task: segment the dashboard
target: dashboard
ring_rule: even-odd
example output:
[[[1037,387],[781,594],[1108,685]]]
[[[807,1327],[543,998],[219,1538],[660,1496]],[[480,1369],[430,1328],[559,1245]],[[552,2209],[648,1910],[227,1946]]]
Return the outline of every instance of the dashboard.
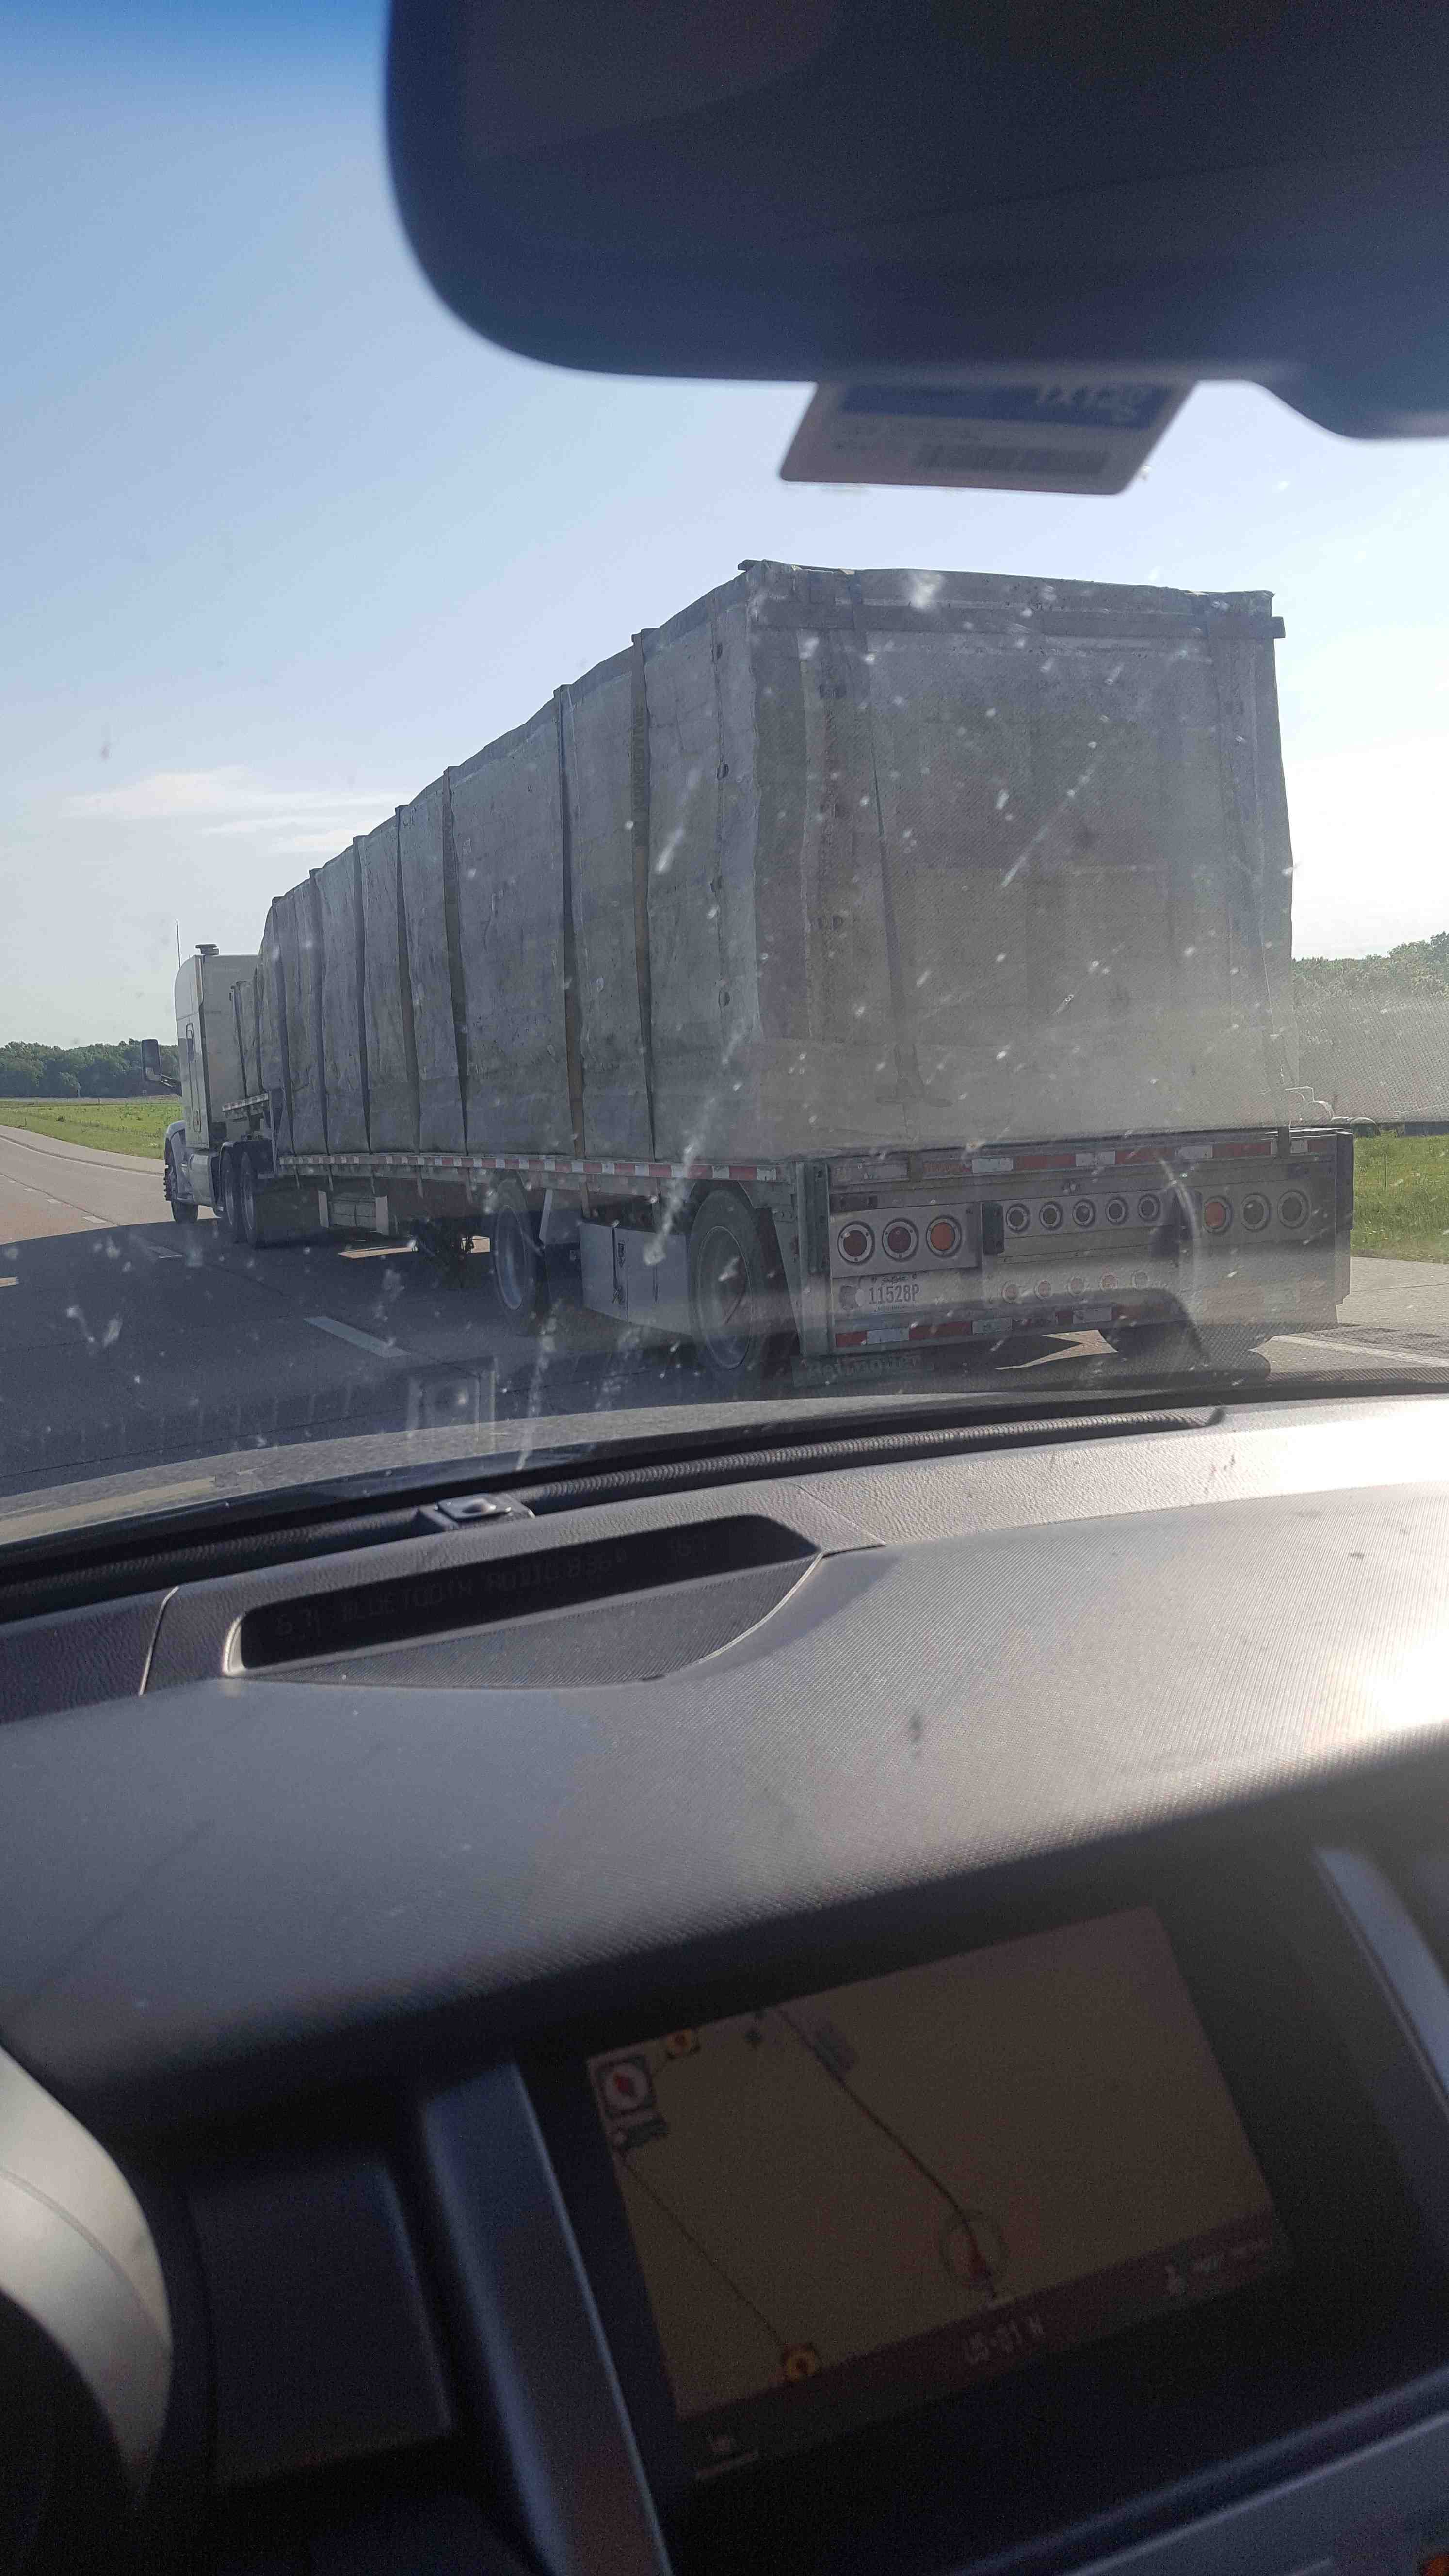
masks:
[[[1097,2570],[1418,2576],[1449,2563],[1449,1514],[1440,1398],[1116,1410],[753,1447],[703,1462],[538,1471],[529,1486],[194,1548],[179,1540],[59,1584],[14,1581],[0,1622],[0,2566],[613,2572]]]

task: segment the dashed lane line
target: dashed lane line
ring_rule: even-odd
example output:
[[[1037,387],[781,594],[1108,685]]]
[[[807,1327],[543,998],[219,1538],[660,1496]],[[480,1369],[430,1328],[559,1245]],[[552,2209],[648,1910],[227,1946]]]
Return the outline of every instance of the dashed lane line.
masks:
[[[311,1327],[327,1333],[371,1354],[391,1359],[409,1359],[415,1354],[397,1343],[385,1341],[347,1323],[324,1315],[312,1315],[304,1319]]]

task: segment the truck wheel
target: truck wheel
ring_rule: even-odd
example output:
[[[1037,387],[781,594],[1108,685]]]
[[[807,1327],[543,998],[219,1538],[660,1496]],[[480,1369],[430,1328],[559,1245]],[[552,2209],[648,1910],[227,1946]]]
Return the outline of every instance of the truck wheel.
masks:
[[[196,1200],[182,1198],[179,1194],[179,1183],[174,1157],[168,1148],[166,1158],[166,1193],[169,1200],[173,1221],[180,1224],[195,1223],[200,1213]]]
[[[535,1224],[520,1184],[505,1180],[499,1188],[490,1217],[490,1265],[494,1289],[505,1320],[515,1330],[527,1333],[539,1328],[548,1306],[546,1275]]]
[[[234,1160],[233,1168],[236,1176],[237,1221],[237,1240],[248,1248],[258,1249],[262,1241],[256,1166],[251,1152],[242,1151]]]
[[[223,1150],[221,1161],[221,1180],[224,1221],[233,1243],[241,1244],[243,1240],[239,1187],[239,1156],[229,1147]]]
[[[786,1293],[782,1282],[773,1277],[758,1219],[746,1201],[729,1189],[716,1189],[706,1195],[692,1220],[688,1244],[689,1303],[692,1335],[703,1365],[723,1392],[753,1392],[778,1363],[789,1340],[780,1323]]]

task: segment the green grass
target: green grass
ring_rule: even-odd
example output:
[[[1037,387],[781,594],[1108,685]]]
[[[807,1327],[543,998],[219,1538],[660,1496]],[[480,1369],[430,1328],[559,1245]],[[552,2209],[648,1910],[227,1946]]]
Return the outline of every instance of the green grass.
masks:
[[[0,1124],[56,1137],[75,1144],[162,1161],[166,1126],[181,1113],[180,1101],[171,1095],[95,1100],[0,1099]]]
[[[1379,1253],[1405,1259],[1449,1261],[1449,1137],[1407,1137],[1385,1134],[1357,1139],[1355,1154],[1355,1220],[1351,1244],[1353,1253]]]

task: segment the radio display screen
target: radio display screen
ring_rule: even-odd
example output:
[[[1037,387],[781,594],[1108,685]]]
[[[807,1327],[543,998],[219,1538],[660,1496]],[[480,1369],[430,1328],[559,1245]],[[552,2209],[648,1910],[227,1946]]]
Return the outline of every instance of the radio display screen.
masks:
[[[1215,2298],[1283,2266],[1290,2258],[1266,2184],[1156,1912],[1137,1907],[617,2047],[589,2061],[589,2080],[658,2336],[691,2475],[701,2479],[963,2389],[1153,2317]]]

